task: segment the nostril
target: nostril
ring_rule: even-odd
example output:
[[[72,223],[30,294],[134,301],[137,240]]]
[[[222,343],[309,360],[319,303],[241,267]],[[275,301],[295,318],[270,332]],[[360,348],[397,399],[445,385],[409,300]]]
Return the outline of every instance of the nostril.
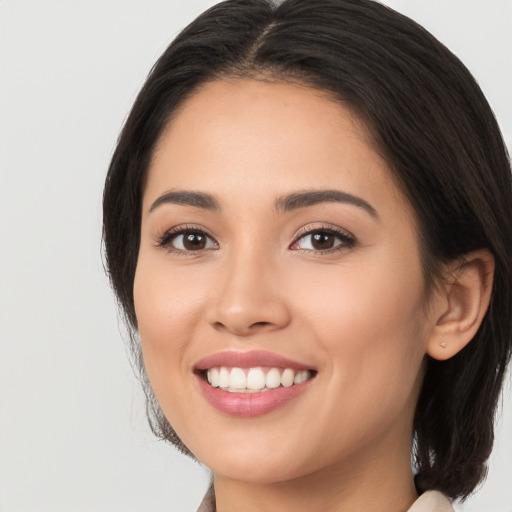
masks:
[[[286,327],[290,321],[290,312],[284,302],[276,295],[272,297],[259,297],[257,290],[244,291],[234,295],[226,292],[220,297],[213,300],[207,312],[207,320],[210,326],[220,332],[229,332],[241,336],[246,336],[257,333],[274,330]]]
[[[249,327],[264,327],[272,324],[269,323],[271,322],[255,322]]]
[[[223,322],[217,321],[212,324],[213,328],[219,331],[223,331],[228,330],[240,335],[248,335],[257,331],[264,330],[267,328],[272,327],[273,323],[264,321],[255,322],[245,326],[241,325],[237,325],[233,324],[229,325],[224,324]]]

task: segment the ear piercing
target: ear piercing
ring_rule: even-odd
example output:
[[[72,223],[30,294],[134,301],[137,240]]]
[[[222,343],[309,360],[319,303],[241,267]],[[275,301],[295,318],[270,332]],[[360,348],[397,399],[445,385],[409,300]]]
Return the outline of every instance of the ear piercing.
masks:
[[[447,347],[447,343],[445,342],[441,342],[440,345],[442,348],[446,348]]]

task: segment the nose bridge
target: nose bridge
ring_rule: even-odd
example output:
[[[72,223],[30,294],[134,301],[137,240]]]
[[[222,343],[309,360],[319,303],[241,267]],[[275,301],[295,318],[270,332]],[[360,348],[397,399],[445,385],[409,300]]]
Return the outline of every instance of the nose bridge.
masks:
[[[257,247],[250,242],[233,249],[226,257],[222,263],[217,280],[218,285],[211,309],[210,322],[215,328],[229,331],[239,336],[245,336],[258,332],[273,330],[284,327],[289,321],[289,313],[283,296],[279,289],[279,263],[277,258],[268,248]]]

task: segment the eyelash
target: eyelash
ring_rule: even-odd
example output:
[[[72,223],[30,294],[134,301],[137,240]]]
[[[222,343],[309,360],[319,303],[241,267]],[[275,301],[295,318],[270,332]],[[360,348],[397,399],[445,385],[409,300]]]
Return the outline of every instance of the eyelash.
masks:
[[[311,236],[315,234],[323,234],[330,235],[340,240],[340,243],[329,249],[322,250],[306,249],[294,249],[302,252],[311,253],[322,255],[329,254],[352,248],[356,245],[356,238],[348,232],[332,225],[322,225],[313,228],[309,227],[305,227],[300,230],[295,237],[290,247],[291,248],[301,240],[308,236]]]
[[[218,248],[218,243],[203,229],[190,225],[179,226],[166,231],[157,241],[157,246],[165,249],[169,252],[175,254],[188,256],[198,254],[205,250],[211,250],[211,248],[201,249],[194,251],[192,250],[188,251],[172,247],[171,242],[181,235],[190,234],[203,236],[212,241]]]
[[[297,234],[289,247],[290,249],[308,253],[313,253],[323,255],[351,248],[356,245],[356,239],[349,233],[331,225],[323,225],[313,228],[307,227],[302,228]],[[190,234],[204,236],[215,244],[214,248],[218,248],[218,242],[203,229],[190,225],[185,226],[179,226],[166,231],[157,241],[157,246],[163,248],[172,253],[185,256],[196,255],[206,250],[211,250],[212,248],[207,248],[195,250],[185,250],[173,248],[171,244],[179,235]],[[292,249],[301,239],[315,234],[323,234],[330,235],[340,240],[340,243],[329,249],[324,250],[306,249]]]

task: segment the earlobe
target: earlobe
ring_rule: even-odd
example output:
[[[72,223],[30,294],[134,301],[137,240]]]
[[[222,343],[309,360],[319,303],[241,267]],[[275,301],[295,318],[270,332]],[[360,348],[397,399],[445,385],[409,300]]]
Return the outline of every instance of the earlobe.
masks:
[[[492,254],[486,248],[468,254],[450,271],[446,284],[435,301],[439,306],[436,313],[435,324],[427,345],[427,353],[432,357],[439,360],[445,360],[454,356],[472,340],[479,328],[489,305],[492,289],[495,262]]]

